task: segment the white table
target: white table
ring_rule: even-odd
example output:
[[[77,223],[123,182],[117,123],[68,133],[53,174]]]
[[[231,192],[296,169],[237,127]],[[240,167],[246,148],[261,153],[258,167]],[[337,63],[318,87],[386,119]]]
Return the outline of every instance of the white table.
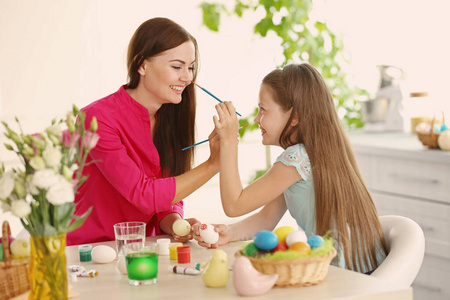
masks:
[[[77,246],[70,246],[66,248],[67,260],[67,265],[77,264],[85,266],[87,270],[94,269],[99,272],[99,276],[92,278],[78,277],[76,282],[70,281],[70,271],[68,271],[71,290],[79,295],[75,299],[93,299],[97,300],[106,299],[118,299],[122,300],[129,299],[244,299],[237,294],[233,285],[233,272],[230,272],[230,278],[226,287],[220,288],[210,288],[205,286],[200,275],[189,275],[175,274],[170,271],[168,267],[178,265],[176,260],[170,260],[169,256],[159,256],[158,282],[154,285],[141,286],[135,287],[128,284],[127,276],[119,273],[116,266],[116,261],[108,264],[95,264],[91,262],[80,263]],[[308,287],[274,288],[267,293],[256,298],[259,299],[290,299],[294,298],[303,300],[314,299],[405,299],[413,300],[411,287],[396,287],[376,278],[330,266],[327,278],[320,284]],[[209,261],[214,250],[200,247],[194,240],[184,244],[191,247],[191,263],[179,265],[185,267],[195,268],[196,263]],[[231,268],[234,261],[234,253],[242,247],[242,242],[234,242],[219,248],[227,252],[229,265]],[[115,248],[115,242],[99,243]],[[155,241],[159,237],[147,238],[147,243]],[[93,248],[98,244],[92,244]]]

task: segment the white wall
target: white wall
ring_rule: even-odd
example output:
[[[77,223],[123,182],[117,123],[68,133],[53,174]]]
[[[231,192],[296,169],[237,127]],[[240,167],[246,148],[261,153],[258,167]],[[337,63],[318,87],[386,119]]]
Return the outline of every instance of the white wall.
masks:
[[[169,0],[161,1],[139,0],[81,0],[73,1],[51,0],[26,0],[20,1],[0,0],[0,119],[12,124],[15,116],[19,117],[26,132],[39,131],[49,125],[52,118],[64,115],[74,103],[80,107],[116,91],[126,80],[126,53],[128,42],[136,28],[147,19],[158,16],[168,17],[182,25],[196,37],[200,46],[201,66],[198,82],[224,100],[232,100],[241,114],[245,116],[251,113],[256,104],[260,80],[280,62],[279,41],[275,38],[261,39],[253,35],[253,25],[260,15],[246,14],[244,20],[233,17],[222,19],[220,33],[213,33],[201,25],[200,0]],[[376,64],[393,64],[404,68],[411,75],[409,84],[429,88],[437,93],[440,107],[446,106],[449,99],[445,90],[449,77],[447,72],[450,68],[448,33],[450,22],[446,15],[449,5],[445,0],[418,1],[396,0],[361,1],[353,0],[336,0],[324,2],[318,1],[313,16],[327,22],[336,30],[345,32],[346,49],[352,53],[353,64],[349,70],[355,74],[354,80],[361,86],[375,93],[378,82]],[[216,176],[207,186],[186,199],[186,217],[208,218],[213,211],[214,219],[204,221],[227,220],[222,211]],[[244,181],[257,169],[264,167],[264,150],[260,143],[259,135],[255,133],[241,143],[240,164],[241,176]],[[198,140],[206,138],[213,127],[212,118],[216,102],[210,97],[198,91]],[[15,157],[0,146],[0,161],[14,162]],[[198,161],[202,161],[208,154],[207,145],[198,146]],[[0,212],[0,221],[16,219]],[[12,230],[17,232],[20,227],[16,221]],[[235,1],[227,0],[221,2],[229,4]],[[1,134],[0,143],[6,141]],[[278,150],[274,149],[274,157]]]

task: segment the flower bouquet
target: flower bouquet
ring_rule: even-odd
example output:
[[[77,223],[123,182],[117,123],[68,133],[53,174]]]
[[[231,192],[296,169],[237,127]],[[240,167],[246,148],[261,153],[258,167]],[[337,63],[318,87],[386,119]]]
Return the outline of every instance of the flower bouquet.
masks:
[[[53,120],[51,125],[43,133],[24,134],[18,119],[16,118],[21,133],[14,132],[7,123],[2,122],[6,130],[5,135],[12,143],[4,143],[7,149],[16,153],[21,161],[21,165],[10,170],[5,170],[4,163],[0,168],[0,200],[3,211],[11,213],[20,218],[21,223],[31,236],[30,240],[31,246],[30,277],[31,290],[29,299],[67,299],[67,281],[64,249],[66,243],[65,234],[81,226],[91,209],[81,216],[74,216],[75,206],[74,200],[77,190],[88,177],[81,174],[89,152],[97,144],[99,137],[97,133],[97,122],[95,116],[91,122],[88,130],[85,126],[85,114],[73,105],[73,110],[67,114],[66,120]]]

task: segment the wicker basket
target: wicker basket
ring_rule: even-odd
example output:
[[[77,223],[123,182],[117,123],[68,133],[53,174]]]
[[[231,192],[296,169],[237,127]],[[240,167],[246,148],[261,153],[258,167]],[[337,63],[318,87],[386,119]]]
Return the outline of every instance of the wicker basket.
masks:
[[[417,132],[418,138],[422,143],[424,146],[428,146],[430,148],[439,148],[438,141],[439,134],[435,130],[435,126],[436,116],[434,116],[431,122],[431,131],[428,133],[423,133]],[[445,119],[443,111],[442,113],[442,119],[444,125],[445,123]]]
[[[4,261],[0,261],[0,300],[4,300],[9,299],[24,293],[30,289],[29,270],[30,258],[11,258],[9,248],[8,237],[11,233],[10,227],[8,222],[4,220],[2,228],[2,241],[4,256]]]
[[[275,287],[294,287],[315,285],[323,281],[326,277],[331,260],[338,254],[334,248],[327,254],[322,256],[309,257],[290,260],[270,260],[251,257],[248,257],[255,269],[264,274],[268,275],[275,274],[279,275],[277,282],[275,283]],[[241,251],[236,252],[236,256],[242,255]]]

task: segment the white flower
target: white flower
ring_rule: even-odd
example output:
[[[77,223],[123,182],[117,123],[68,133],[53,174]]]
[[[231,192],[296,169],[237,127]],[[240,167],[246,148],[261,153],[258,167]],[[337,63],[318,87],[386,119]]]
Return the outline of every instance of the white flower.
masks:
[[[50,169],[46,169],[40,170],[35,173],[32,178],[29,186],[31,191],[35,191],[36,189],[34,188],[47,189],[58,182],[58,175],[53,171],[55,170]]]
[[[31,211],[31,208],[29,204],[25,200],[22,199],[18,200],[12,201],[11,206],[11,210],[12,214],[20,218],[23,218],[29,215]]]
[[[58,181],[49,188],[46,194],[47,201],[54,205],[60,205],[66,203],[70,203],[74,201],[74,193],[72,183],[67,181],[64,177],[65,176],[59,176],[59,177]]]
[[[3,175],[0,179],[0,199],[7,199],[11,194],[14,188],[14,174],[11,169],[10,171],[7,172],[3,174]]]
[[[35,170],[40,170],[45,168],[46,167],[45,162],[43,158],[39,156],[34,156],[30,159],[29,163],[31,167]]]
[[[59,138],[61,138],[62,134],[63,131],[61,126],[59,125],[61,124],[54,124],[52,125],[46,129],[47,133],[55,136]]]
[[[62,156],[61,152],[56,148],[50,145],[47,145],[46,149],[43,151],[42,155],[47,167],[58,167],[61,160]]]

